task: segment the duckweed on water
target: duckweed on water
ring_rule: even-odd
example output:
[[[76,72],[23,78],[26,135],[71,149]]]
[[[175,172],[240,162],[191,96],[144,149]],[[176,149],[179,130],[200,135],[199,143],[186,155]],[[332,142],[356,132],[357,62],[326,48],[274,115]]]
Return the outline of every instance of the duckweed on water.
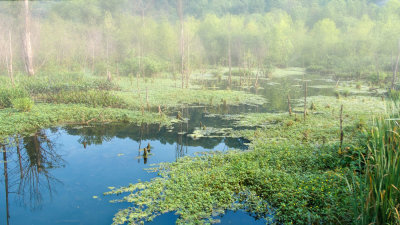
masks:
[[[352,222],[352,212],[349,207],[351,199],[346,188],[346,181],[342,177],[351,161],[351,155],[359,150],[359,120],[363,118],[369,119],[370,113],[384,113],[385,103],[379,98],[356,97],[337,100],[333,97],[313,97],[312,101],[316,105],[317,113],[309,115],[306,121],[298,120],[286,114],[273,115],[269,114],[248,114],[241,117],[241,123],[269,124],[256,130],[239,131],[242,135],[251,140],[250,151],[241,152],[231,151],[224,153],[207,154],[193,158],[185,158],[175,163],[162,164],[154,169],[160,176],[148,182],[141,182],[109,191],[106,195],[117,194],[123,197],[113,202],[128,202],[133,203],[132,207],[122,210],[115,215],[114,224],[122,224],[127,222],[134,224],[150,220],[166,212],[175,212],[179,217],[177,224],[206,224],[214,221],[215,215],[230,209],[240,209],[247,210],[262,218],[273,218],[274,222],[285,224],[347,224]],[[346,151],[342,152],[338,151],[339,127],[339,119],[338,108],[342,103],[345,107],[344,126]],[[329,103],[330,107],[324,107]],[[273,217],[268,216],[269,212]]]

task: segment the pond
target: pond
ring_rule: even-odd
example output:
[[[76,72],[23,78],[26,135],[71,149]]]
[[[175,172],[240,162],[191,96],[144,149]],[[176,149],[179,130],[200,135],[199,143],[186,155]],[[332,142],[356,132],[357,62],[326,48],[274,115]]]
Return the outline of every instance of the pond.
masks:
[[[171,116],[176,115],[177,111],[181,111],[183,117],[188,119],[187,122],[178,123],[171,127],[163,127],[156,125],[105,124],[94,126],[67,126],[41,130],[29,136],[15,136],[13,145],[6,146],[7,151],[3,153],[0,169],[2,173],[1,180],[0,203],[4,206],[0,208],[1,224],[19,225],[75,224],[111,224],[113,216],[119,209],[130,207],[125,203],[112,204],[108,202],[116,196],[103,196],[103,193],[114,187],[125,186],[138,180],[146,181],[157,175],[153,173],[148,173],[145,169],[162,162],[173,162],[184,156],[193,156],[197,153],[211,151],[227,151],[231,149],[247,150],[248,141],[242,138],[231,138],[225,137],[224,129],[243,129],[233,126],[231,121],[210,115],[227,115],[251,112],[279,112],[286,111],[287,104],[286,93],[289,88],[294,101],[303,97],[302,79],[280,78],[273,80],[261,80],[259,90],[250,89],[247,90],[264,96],[269,102],[261,106],[230,106],[209,108],[204,106],[184,107],[171,112]],[[229,212],[221,218],[221,224],[265,224],[265,221],[256,219],[244,212]],[[168,213],[147,224],[175,224],[176,216],[172,213]],[[310,88],[309,95],[333,95],[333,88]],[[213,128],[210,137],[196,137],[192,135],[194,131]],[[144,158],[143,148],[151,145],[151,152]],[[313,79],[314,85],[327,84],[326,80]]]

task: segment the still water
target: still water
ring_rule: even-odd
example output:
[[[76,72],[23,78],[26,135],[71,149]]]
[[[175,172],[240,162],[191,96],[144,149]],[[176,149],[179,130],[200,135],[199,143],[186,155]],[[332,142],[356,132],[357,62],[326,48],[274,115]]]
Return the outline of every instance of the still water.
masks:
[[[272,81],[260,81],[260,90],[246,90],[265,96],[269,103],[259,106],[240,106],[224,108],[186,107],[181,110],[184,117],[190,120],[186,123],[176,124],[172,127],[164,127],[142,124],[141,126],[117,124],[106,124],[95,126],[69,126],[41,130],[29,136],[24,137],[18,136],[12,137],[15,144],[7,146],[2,156],[0,170],[2,174],[0,181],[1,186],[0,197],[0,224],[21,225],[86,224],[111,225],[113,216],[118,210],[131,206],[126,203],[112,204],[108,202],[117,196],[102,196],[111,187],[125,186],[138,180],[147,181],[157,175],[153,173],[148,173],[144,169],[161,162],[173,162],[184,156],[192,156],[199,152],[214,151],[227,151],[231,149],[239,149],[246,150],[248,141],[241,138],[226,138],[222,135],[209,138],[201,138],[196,140],[187,136],[202,124],[208,127],[240,129],[234,128],[229,120],[222,120],[218,117],[209,117],[208,114],[239,114],[249,112],[277,112],[286,110],[286,93],[289,88],[294,102],[302,97],[301,80],[283,78]],[[265,224],[264,220],[257,220],[244,212],[229,212],[221,218],[221,224]],[[176,216],[172,213],[168,213],[147,224],[175,224]],[[314,89],[310,88],[309,95],[328,95],[333,94],[332,89]],[[152,153],[148,158],[144,158],[140,149],[145,147],[150,144]],[[313,80],[315,84],[326,83],[326,80]]]

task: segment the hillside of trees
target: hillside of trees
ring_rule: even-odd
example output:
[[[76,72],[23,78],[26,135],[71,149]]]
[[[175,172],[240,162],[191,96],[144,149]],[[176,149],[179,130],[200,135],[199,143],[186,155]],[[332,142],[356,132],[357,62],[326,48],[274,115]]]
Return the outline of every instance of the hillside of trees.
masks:
[[[340,76],[365,77],[383,77],[392,73],[398,52],[400,33],[400,1],[332,0],[295,1],[291,0],[280,1],[274,0],[238,0],[232,1],[208,0],[196,1],[183,1],[184,39],[184,69],[186,73],[215,66],[228,66],[230,60],[233,67],[250,69],[272,67],[304,67],[312,71]],[[180,26],[176,0],[135,1],[99,0],[75,1],[31,2],[31,36],[34,66],[38,73],[51,73],[57,71],[83,71],[100,75],[106,75],[108,69],[112,75],[131,75],[135,76],[139,73],[148,76],[154,76],[162,72],[179,73],[182,60],[180,46]],[[24,73],[23,59],[21,55],[21,31],[24,26],[18,2],[0,2],[0,45],[1,73],[6,74],[10,32],[14,57],[15,70]]]

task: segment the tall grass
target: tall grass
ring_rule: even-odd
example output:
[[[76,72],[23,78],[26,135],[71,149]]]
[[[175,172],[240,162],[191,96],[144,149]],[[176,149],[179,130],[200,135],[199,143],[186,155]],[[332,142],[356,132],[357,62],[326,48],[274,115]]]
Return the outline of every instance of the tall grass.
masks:
[[[400,122],[398,107],[391,115],[381,117],[375,120],[373,126],[368,132],[367,150],[365,154],[361,154],[358,171],[353,173],[352,181],[349,187],[354,199],[353,205],[356,224],[400,224],[400,155],[400,137],[399,133],[400,127],[399,120]]]

